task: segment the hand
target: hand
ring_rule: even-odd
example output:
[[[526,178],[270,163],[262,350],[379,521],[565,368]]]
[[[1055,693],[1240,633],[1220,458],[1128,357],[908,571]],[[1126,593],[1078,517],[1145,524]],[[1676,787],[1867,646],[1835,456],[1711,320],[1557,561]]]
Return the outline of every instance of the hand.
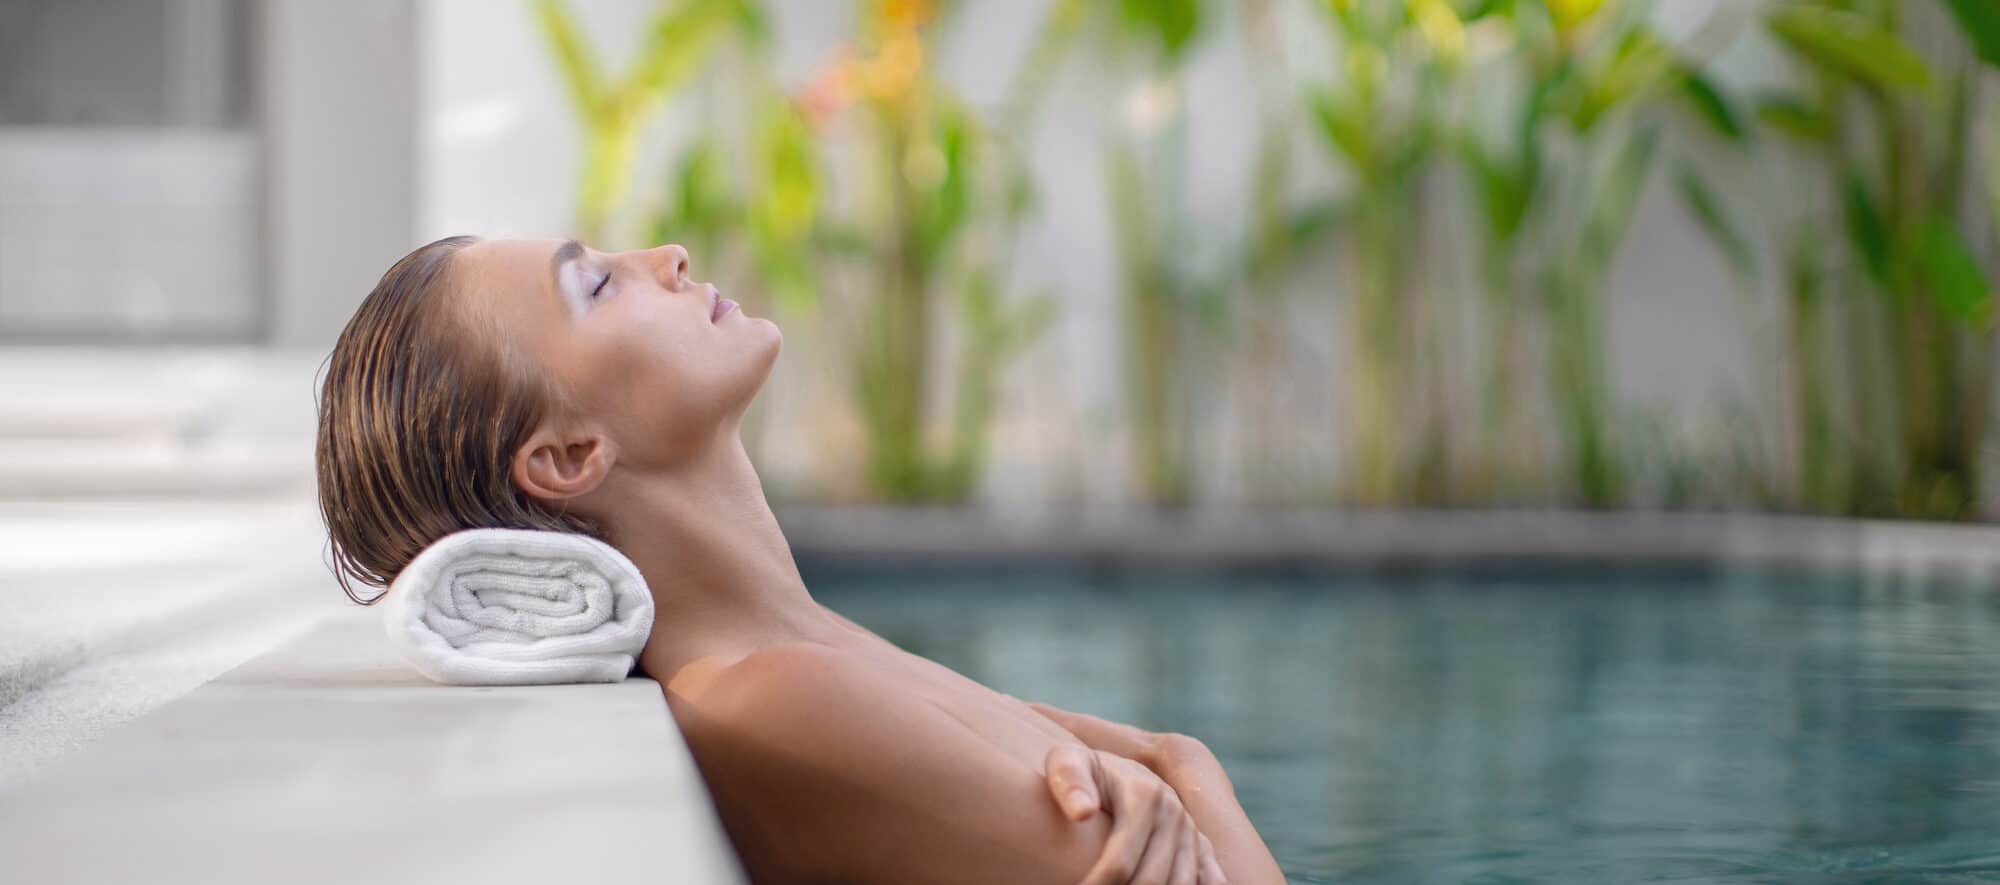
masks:
[[[1169,766],[1212,757],[1205,745],[1196,739],[1186,735],[1156,733],[1082,713],[1068,711],[1037,702],[1025,702],[1031,708],[1071,733],[1090,748],[1112,753],[1139,762],[1165,778]]]
[[[1225,885],[1226,881],[1209,838],[1198,831],[1173,788],[1145,765],[1114,753],[1065,742],[1051,749],[1045,760],[1048,784],[1058,803],[1073,821],[1084,821],[1101,808],[1112,815],[1112,829],[1103,854],[1086,875],[1081,885]]]

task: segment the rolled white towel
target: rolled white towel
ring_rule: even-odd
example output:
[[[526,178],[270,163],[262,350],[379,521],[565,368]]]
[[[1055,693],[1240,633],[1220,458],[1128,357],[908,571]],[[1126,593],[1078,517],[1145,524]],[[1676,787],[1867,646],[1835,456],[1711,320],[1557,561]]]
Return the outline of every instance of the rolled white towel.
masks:
[[[383,603],[388,636],[406,658],[423,674],[442,683],[468,685],[510,685],[621,681],[629,675],[655,621],[653,601],[638,567],[611,545],[582,534],[526,529],[478,528],[448,534],[419,553],[392,582]]]

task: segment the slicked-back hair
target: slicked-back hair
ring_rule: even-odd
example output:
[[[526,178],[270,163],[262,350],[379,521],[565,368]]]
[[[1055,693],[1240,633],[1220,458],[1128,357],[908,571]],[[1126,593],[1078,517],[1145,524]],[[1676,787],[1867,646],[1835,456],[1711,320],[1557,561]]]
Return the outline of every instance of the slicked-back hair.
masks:
[[[454,255],[478,238],[458,235],[420,246],[390,267],[344,327],[326,360],[317,400],[318,422],[315,455],[319,507],[328,532],[330,566],[347,597],[365,606],[381,599],[382,592],[363,600],[353,582],[385,589],[419,552],[449,533],[483,526],[583,533],[602,540],[602,528],[576,514],[551,509],[514,486],[509,473],[513,455],[550,409],[563,402],[564,393],[489,329],[467,319],[477,312],[452,309],[449,299]]]

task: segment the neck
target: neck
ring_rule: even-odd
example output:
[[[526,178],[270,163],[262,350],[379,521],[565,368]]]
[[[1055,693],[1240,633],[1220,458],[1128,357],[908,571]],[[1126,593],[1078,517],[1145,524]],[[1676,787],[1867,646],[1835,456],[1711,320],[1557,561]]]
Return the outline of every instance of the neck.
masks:
[[[699,457],[665,471],[633,471],[607,479],[606,487],[616,495],[600,505],[609,541],[640,568],[655,602],[656,622],[642,657],[645,670],[663,683],[686,662],[711,654],[743,653],[771,645],[802,642],[829,642],[839,635],[831,616],[811,598],[763,491],[761,482],[732,422]]]

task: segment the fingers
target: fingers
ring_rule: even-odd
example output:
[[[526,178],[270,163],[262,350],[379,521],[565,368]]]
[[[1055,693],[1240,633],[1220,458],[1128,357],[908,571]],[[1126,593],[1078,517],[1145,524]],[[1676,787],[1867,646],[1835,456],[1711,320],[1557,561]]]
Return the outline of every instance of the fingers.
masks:
[[[1089,808],[1083,818],[1100,809],[1110,814],[1112,828],[1102,854],[1083,880],[1083,885],[1226,885],[1226,878],[1215,856],[1212,842],[1199,831],[1177,793],[1156,775],[1135,762],[1106,751],[1091,751],[1073,745],[1057,746],[1045,758],[1051,789],[1060,801],[1078,785],[1093,787],[1099,802]]]
[[[1162,791],[1153,799],[1148,815],[1153,821],[1153,832],[1131,881],[1132,885],[1169,885],[1180,844],[1181,831],[1185,829],[1186,815],[1168,792]]]
[[[1098,810],[1101,804],[1094,767],[1096,763],[1095,754],[1083,745],[1064,743],[1051,748],[1045,759],[1045,769],[1048,786],[1058,805],[1072,822],[1086,820]]]
[[[1227,879],[1216,857],[1211,840],[1204,834],[1197,832],[1196,836],[1200,860],[1200,885],[1226,885]]]
[[[1134,758],[1143,753],[1151,738],[1151,734],[1135,727],[1112,722],[1090,715],[1068,711],[1037,702],[1027,702],[1029,707],[1055,722],[1092,748]]]
[[[1135,877],[1157,845],[1171,844],[1161,832],[1161,793],[1170,793],[1157,778],[1145,779],[1134,777],[1126,767],[1134,765],[1115,756],[1093,753],[1097,773],[1104,775],[1103,787],[1104,807],[1111,813],[1112,829],[1104,850],[1083,881],[1084,885],[1129,885],[1144,881]],[[1164,879],[1154,879],[1154,885],[1163,885]]]
[[[1153,829],[1150,820],[1131,815],[1113,816],[1113,831],[1107,842],[1104,852],[1082,880],[1082,885],[1127,885],[1132,882]]]
[[[1191,819],[1183,808],[1177,808],[1182,819],[1172,866],[1168,879],[1169,885],[1196,885],[1200,867],[1200,860],[1196,838],[1197,833]]]

